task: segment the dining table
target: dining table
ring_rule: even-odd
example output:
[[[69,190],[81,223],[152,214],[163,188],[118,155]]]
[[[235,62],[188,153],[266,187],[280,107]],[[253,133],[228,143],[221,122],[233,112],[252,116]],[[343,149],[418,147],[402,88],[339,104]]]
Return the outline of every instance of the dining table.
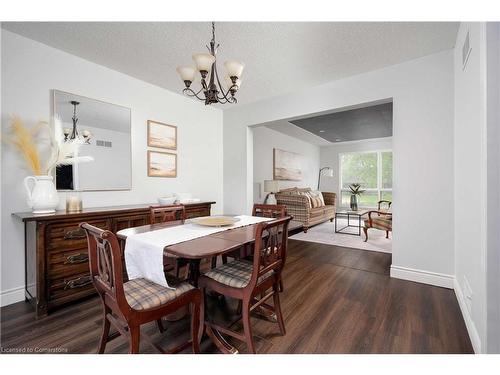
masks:
[[[165,246],[164,253],[173,257],[181,258],[187,262],[188,266],[188,274],[187,279],[193,286],[198,287],[198,281],[200,274],[200,264],[203,259],[213,259],[237,250],[251,247],[255,241],[256,228],[258,223],[226,230],[174,244]],[[151,232],[172,227],[186,225],[181,220],[171,222],[152,224],[129,228],[122,230],[117,233],[119,240],[125,243],[128,237],[139,234]],[[201,330],[205,331],[210,338],[222,353],[233,354],[238,353],[237,349],[225,340],[221,333],[209,325],[201,324]],[[298,228],[302,224],[292,221],[290,227],[292,230]]]

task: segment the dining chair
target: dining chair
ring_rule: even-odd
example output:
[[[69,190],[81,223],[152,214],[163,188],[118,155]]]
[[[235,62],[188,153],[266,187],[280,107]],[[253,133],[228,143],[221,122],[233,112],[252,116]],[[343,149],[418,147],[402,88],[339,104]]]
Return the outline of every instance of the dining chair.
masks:
[[[286,258],[288,234],[288,227],[291,217],[285,217],[271,221],[260,223],[256,226],[253,260],[243,259],[235,259],[225,264],[220,265],[201,276],[199,280],[199,285],[205,296],[207,289],[228,297],[239,299],[242,303],[242,313],[238,320],[228,327],[222,327],[206,318],[205,324],[208,331],[214,329],[222,334],[226,334],[246,343],[248,350],[252,353],[256,352],[251,328],[250,313],[257,308],[261,308],[275,314],[281,334],[286,335],[285,327],[281,310],[279,294],[279,283]],[[241,319],[243,324],[243,334],[230,329],[232,325]],[[266,301],[273,296],[274,305],[269,305]]]
[[[252,211],[252,216],[255,216],[271,218],[282,218],[286,216],[286,205],[278,205],[258,204],[254,204]]]
[[[271,218],[282,218],[286,216],[286,206],[284,205],[254,204],[252,210],[252,216]],[[250,247],[246,245],[239,249],[235,250],[227,254],[222,255],[222,262],[223,264],[227,263],[228,257],[235,258],[243,258],[249,256],[252,252],[247,248]]]
[[[151,224],[167,222],[179,221],[183,224],[186,219],[186,213],[184,205],[168,205],[164,206],[150,206],[150,222]]]
[[[286,205],[276,205],[258,204],[254,204],[252,211],[252,216],[264,217],[269,218],[282,218],[287,215],[286,210]],[[279,289],[282,293],[284,289],[282,280],[280,278],[279,285]]]
[[[179,224],[184,224],[186,217],[185,205],[168,205],[164,206],[150,206],[150,224],[165,223],[170,223],[179,222]],[[165,252],[164,257],[164,263],[165,271],[174,271],[177,279],[179,279],[180,271],[183,267],[187,265],[187,261],[183,259],[175,258]]]
[[[130,280],[124,283],[121,252],[117,238],[112,232],[100,229],[87,223],[81,223],[80,227],[85,230],[87,236],[90,271],[92,282],[101,298],[103,309],[103,327],[97,353],[104,353],[106,344],[121,334],[129,340],[129,353],[138,353],[140,341],[140,328],[143,324],[156,321],[161,332],[163,331],[160,321],[162,317],[172,313],[184,306],[191,305],[191,339],[169,351],[165,351],[146,337],[148,342],[161,352],[166,353],[176,353],[192,345],[193,353],[199,353],[199,341],[200,311],[203,301],[201,292],[185,281],[172,288],[167,288],[142,278]],[[117,332],[109,334],[111,324],[115,327]]]

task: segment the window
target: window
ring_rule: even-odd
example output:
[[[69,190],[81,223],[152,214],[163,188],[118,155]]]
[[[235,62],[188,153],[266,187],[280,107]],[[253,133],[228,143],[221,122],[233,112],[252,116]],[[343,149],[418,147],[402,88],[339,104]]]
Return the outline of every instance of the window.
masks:
[[[378,200],[388,200],[392,201],[392,151],[370,151],[368,152],[360,152],[344,153],[339,155],[340,163],[340,184],[341,206],[348,207],[350,203],[350,195],[349,184],[358,183],[365,192],[358,197],[358,206],[370,208],[377,207]]]

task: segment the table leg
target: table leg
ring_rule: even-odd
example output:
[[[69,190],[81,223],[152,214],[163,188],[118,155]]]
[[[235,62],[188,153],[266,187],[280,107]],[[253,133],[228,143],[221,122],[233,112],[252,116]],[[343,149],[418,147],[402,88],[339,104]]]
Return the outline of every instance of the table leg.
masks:
[[[193,286],[197,288],[198,286],[198,281],[200,274],[200,259],[190,259],[189,261],[189,265],[188,280]]]
[[[238,354],[239,352],[237,349],[227,342],[218,330],[214,329],[208,325],[206,325],[206,330],[207,334],[212,340],[218,349],[224,354]]]

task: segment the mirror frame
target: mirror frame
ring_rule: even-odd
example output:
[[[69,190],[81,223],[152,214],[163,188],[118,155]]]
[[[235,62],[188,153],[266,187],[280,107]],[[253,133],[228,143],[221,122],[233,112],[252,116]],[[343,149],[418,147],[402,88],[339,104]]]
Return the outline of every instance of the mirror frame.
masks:
[[[121,105],[104,101],[99,99],[95,99],[90,97],[69,92],[57,89],[51,89],[51,121],[54,121],[55,116],[56,112],[56,102],[55,97],[57,93],[61,93],[69,95],[73,95],[81,97],[87,99],[92,100],[106,104],[117,106],[129,110],[129,131],[130,137],[129,144],[130,164],[129,187],[120,189],[93,189],[79,190],[77,191],[84,192],[90,192],[113,191],[132,191],[132,184],[133,180],[132,175],[132,115],[132,109],[128,107]],[[53,173],[54,185],[57,186],[57,180],[56,168],[54,168]],[[57,192],[73,192],[77,190],[61,189]]]

